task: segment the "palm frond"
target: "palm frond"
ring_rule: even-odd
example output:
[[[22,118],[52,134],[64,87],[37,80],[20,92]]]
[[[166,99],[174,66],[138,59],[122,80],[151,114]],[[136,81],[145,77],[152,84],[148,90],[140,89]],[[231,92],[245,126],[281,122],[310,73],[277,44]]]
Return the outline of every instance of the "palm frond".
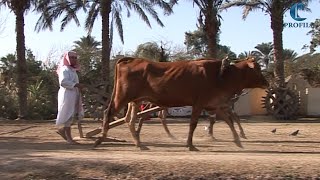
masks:
[[[131,3],[132,7],[132,9],[134,9],[142,20],[151,28],[151,24],[149,20],[147,15],[146,15],[144,11],[140,6],[140,5],[135,3]],[[148,6],[145,5],[145,4],[141,4],[145,6],[143,7],[150,13],[152,13],[152,7]]]
[[[52,30],[53,28],[53,22],[60,17],[60,16],[63,12],[60,8],[56,8],[56,4],[52,4],[46,5],[44,3],[44,7],[40,10],[36,10],[39,12],[42,11],[42,13],[38,20],[37,21],[35,28],[35,31],[38,32],[41,30],[47,29]]]
[[[95,21],[97,18],[100,12],[99,6],[100,8],[99,4],[94,2],[95,3],[92,3],[88,12],[88,14],[85,21],[85,29],[87,30],[88,34],[91,34]]]
[[[305,5],[305,9],[304,7],[303,11],[310,12],[312,11],[310,10],[312,9],[308,8],[309,3],[313,0],[287,0],[285,1],[283,7],[284,5],[284,10],[285,12],[291,8],[294,4],[298,3],[302,3]]]
[[[122,43],[124,43],[123,29],[122,22],[121,13],[120,15],[119,11],[115,11],[113,17],[115,21],[114,25],[115,24],[116,25],[118,32],[119,35]]]
[[[66,13],[64,17],[61,22],[62,22],[61,27],[60,29],[63,30],[68,23],[72,20],[74,20],[79,27],[80,23],[78,19],[76,14],[79,9],[85,9],[85,4],[79,1],[71,1],[61,0],[57,1],[43,0],[38,3],[38,8],[37,6],[36,11],[41,13],[41,15],[38,20],[36,24],[35,29],[38,33],[41,30],[49,28],[51,31],[52,29],[52,23],[57,19],[64,13]]]
[[[146,10],[157,23],[159,25],[162,27],[164,27],[164,25],[160,19],[157,12],[154,10],[152,6],[150,7],[146,7]]]
[[[164,9],[164,14],[167,15],[169,15],[173,13],[173,11],[172,7],[179,2],[177,1],[179,0],[171,0],[168,2],[161,0],[150,0],[151,4],[154,5],[159,6],[163,11]]]
[[[74,20],[77,26],[80,26],[80,23],[78,18],[77,17],[76,13],[72,12],[69,13],[65,15],[65,16],[61,21],[61,26],[60,31],[63,31],[68,23],[70,23],[71,20]]]
[[[67,2],[65,5],[64,9],[66,13],[65,17],[63,18],[61,22],[61,26],[60,30],[63,31],[66,25],[72,20],[74,20],[77,26],[80,26],[80,24],[79,20],[77,16],[77,12],[81,9],[85,8],[85,6],[82,2],[81,4],[82,1],[74,1],[70,2]]]
[[[288,49],[284,49],[283,52],[283,56],[284,60],[291,60],[295,59],[298,55],[294,50]]]
[[[200,11],[204,13],[206,9],[206,5],[205,2],[204,4],[202,0],[194,0],[194,2],[192,3],[196,4]]]
[[[260,9],[268,13],[269,13],[270,9],[270,5],[268,1],[260,0],[238,0],[234,1],[222,4],[220,8],[221,10],[225,10],[232,7],[243,7],[243,14],[242,18],[245,19],[251,11],[254,11]]]

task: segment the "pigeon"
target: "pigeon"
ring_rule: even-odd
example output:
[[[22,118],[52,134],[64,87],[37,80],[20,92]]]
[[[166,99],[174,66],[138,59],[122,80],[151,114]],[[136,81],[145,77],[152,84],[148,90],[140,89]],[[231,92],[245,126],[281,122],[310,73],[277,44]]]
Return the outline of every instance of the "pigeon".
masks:
[[[272,133],[276,133],[276,128],[271,131]]]
[[[289,135],[293,136],[296,136],[299,132],[299,130],[297,130],[295,131]]]

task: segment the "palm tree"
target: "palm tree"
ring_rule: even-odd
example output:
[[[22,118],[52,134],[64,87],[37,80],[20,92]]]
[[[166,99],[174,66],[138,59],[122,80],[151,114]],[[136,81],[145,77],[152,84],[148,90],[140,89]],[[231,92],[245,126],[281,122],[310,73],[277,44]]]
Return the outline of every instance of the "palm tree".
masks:
[[[127,0],[75,0],[71,1],[65,0],[54,0],[49,3],[43,3],[43,7],[47,8],[39,19],[37,25],[37,30],[48,28],[52,28],[52,22],[65,12],[66,16],[62,19],[61,30],[72,20],[75,20],[78,25],[79,25],[76,13],[81,9],[88,13],[85,22],[85,27],[89,34],[91,33],[93,26],[99,15],[101,16],[102,30],[102,44],[101,75],[107,88],[110,82],[109,78],[110,66],[109,68],[110,60],[110,54],[112,46],[114,24],[116,27],[122,43],[124,43],[122,16],[123,12],[127,12],[127,17],[130,17],[132,11],[136,12],[145,23],[151,28],[151,24],[147,15],[146,12],[150,14],[153,19],[161,26],[164,26],[161,20],[159,19],[158,14],[155,9],[158,7],[163,10],[166,15],[173,13],[172,9],[173,5],[177,3],[177,0],[171,0],[167,2],[163,0],[141,0],[137,1]],[[109,92],[108,87],[105,91]]]
[[[273,45],[270,41],[269,43],[264,43],[258,44],[255,48],[256,50],[251,52],[256,58],[257,56],[258,61],[260,61],[262,65],[268,68],[269,64],[273,62],[274,62],[274,52]],[[283,49],[283,60],[292,60],[297,57],[298,54],[293,50],[289,49]]]
[[[283,57],[285,61],[288,60],[289,60],[293,61],[298,55],[294,50],[288,49],[284,49],[283,52]]]
[[[17,64],[17,76],[18,98],[18,102],[19,106],[18,111],[18,119],[21,119],[26,118],[27,114],[28,107],[27,106],[27,82],[28,78],[27,71],[27,66],[25,54],[25,41],[24,26],[25,22],[24,17],[26,12],[27,12],[32,9],[31,8],[36,6],[36,0],[0,0],[0,7],[3,6],[9,8],[15,14],[16,20],[16,42]]]
[[[244,59],[248,57],[255,56],[252,51],[245,51],[243,52],[238,55],[238,59]]]
[[[307,5],[311,0],[236,0],[229,3],[224,4],[222,8],[227,8],[235,6],[239,6],[244,8],[243,15],[244,20],[250,12],[259,9],[266,13],[270,15],[271,19],[271,28],[273,32],[273,40],[274,54],[275,68],[274,73],[276,80],[276,85],[280,87],[285,86],[284,71],[283,47],[282,33],[283,31],[283,17],[284,13],[292,7],[295,3],[304,3]],[[307,7],[303,10],[309,10]]]
[[[252,53],[265,68],[268,68],[270,63],[274,61],[274,53],[273,46],[272,42],[267,42],[269,43],[262,43],[255,46],[255,49],[257,50],[252,51]]]
[[[74,46],[75,50],[79,56],[79,59],[81,67],[81,71],[84,75],[92,70],[97,68],[97,63],[98,65],[101,58],[100,56],[101,54],[101,50],[100,45],[101,47],[101,42],[95,40],[95,38],[89,35],[83,37],[81,37],[80,40],[74,41]]]
[[[194,0],[193,3],[197,5],[200,10],[200,13],[198,19],[199,25],[204,31],[208,40],[207,39],[208,56],[212,58],[216,58],[217,57],[218,45],[218,33],[220,29],[221,21],[221,16],[219,15],[219,11],[221,8],[224,1],[225,0]]]

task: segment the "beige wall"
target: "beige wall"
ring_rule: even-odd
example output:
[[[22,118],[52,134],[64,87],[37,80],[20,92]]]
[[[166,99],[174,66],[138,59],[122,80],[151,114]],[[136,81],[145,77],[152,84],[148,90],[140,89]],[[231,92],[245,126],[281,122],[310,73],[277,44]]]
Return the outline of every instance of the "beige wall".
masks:
[[[248,94],[245,95],[240,97],[236,103],[235,102],[234,108],[235,112],[240,116],[245,115],[249,115],[251,114],[250,101],[250,95]]]
[[[252,112],[251,115],[266,115],[267,113],[266,109],[262,107],[262,97],[266,96],[266,90],[264,89],[256,88],[251,91],[250,96],[251,112]]]
[[[235,110],[238,115],[263,115],[267,114],[266,109],[264,108],[262,108],[262,97],[266,95],[265,89],[262,89],[257,88],[250,90],[248,94],[245,95],[240,97],[239,99],[235,104]]]
[[[307,106],[308,111],[308,115],[320,115],[320,88],[308,88],[308,108]]]

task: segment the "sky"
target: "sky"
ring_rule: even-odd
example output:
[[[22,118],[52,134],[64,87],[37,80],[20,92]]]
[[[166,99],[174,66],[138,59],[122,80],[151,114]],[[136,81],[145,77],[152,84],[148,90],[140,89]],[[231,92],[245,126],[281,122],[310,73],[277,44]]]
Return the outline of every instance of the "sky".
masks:
[[[174,14],[167,16],[160,15],[160,18],[166,27],[161,27],[152,20],[151,21],[152,28],[150,28],[132,12],[130,19],[123,13],[124,39],[124,44],[122,44],[116,31],[114,35],[113,53],[117,53],[134,52],[138,45],[149,41],[153,41],[158,43],[162,42],[167,44],[172,47],[184,47],[185,32],[196,30],[197,17],[200,11],[189,1],[180,1],[178,5],[174,7]],[[256,45],[265,42],[272,42],[272,31],[270,25],[270,16],[261,11],[252,11],[244,21],[242,18],[242,8],[235,7],[222,12],[221,15],[223,20],[221,25],[220,44],[229,46],[234,53],[239,54],[245,51],[252,51]],[[30,12],[25,17],[25,27],[26,47],[31,49],[35,55],[37,60],[45,61],[49,57],[57,60],[61,57],[52,57],[52,53],[55,54],[71,49],[74,41],[80,40],[80,38],[87,35],[83,25],[84,23],[84,14],[80,14],[80,20],[81,26],[77,27],[74,22],[69,23],[63,32],[60,31],[60,22],[56,21],[53,31],[45,30],[38,33],[34,31],[35,24],[40,15]],[[16,48],[15,21],[15,17],[13,13],[2,7],[0,10],[0,28],[0,58],[10,53],[14,53]],[[285,28],[283,32],[283,47],[287,49],[292,49],[300,55],[307,53],[309,50],[302,50],[303,45],[309,44],[311,37],[306,33],[312,29],[300,27],[296,28]],[[319,1],[313,1],[308,5],[312,12],[306,12],[298,11],[299,16],[307,19],[301,23],[309,23],[320,17],[320,5]],[[101,18],[99,18],[95,25],[91,35],[95,37],[97,41],[101,41]],[[284,23],[300,23],[291,17],[289,12],[285,12]]]

